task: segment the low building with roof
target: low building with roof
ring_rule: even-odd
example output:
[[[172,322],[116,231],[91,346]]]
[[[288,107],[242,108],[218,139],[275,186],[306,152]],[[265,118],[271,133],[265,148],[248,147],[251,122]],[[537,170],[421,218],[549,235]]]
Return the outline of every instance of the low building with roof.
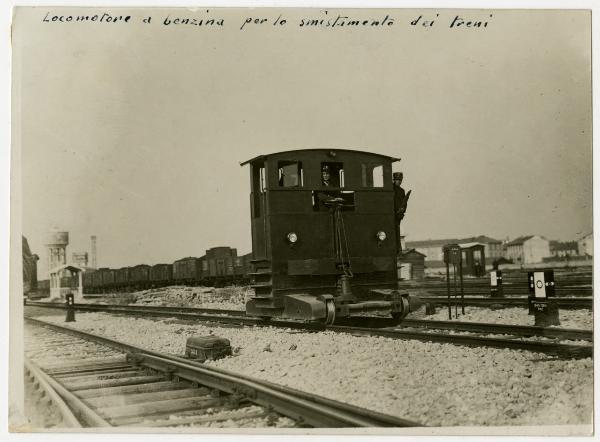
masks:
[[[404,249],[398,258],[397,264],[398,266],[398,280],[422,280],[424,277],[424,266],[425,255],[413,249]]]
[[[542,262],[544,258],[551,256],[550,247],[550,241],[539,235],[528,235],[519,237],[511,241],[506,244],[506,257],[511,260],[516,264],[529,264]]]
[[[578,245],[577,241],[567,241],[569,242],[553,241],[551,240],[549,244],[550,249],[550,253],[552,257],[571,257],[578,256]]]
[[[495,259],[505,257],[505,248],[502,240],[495,239],[485,235],[479,235],[479,236],[461,239],[458,243],[462,247],[468,243],[475,243],[482,244],[485,246],[484,250],[486,259],[490,262],[494,261]]]

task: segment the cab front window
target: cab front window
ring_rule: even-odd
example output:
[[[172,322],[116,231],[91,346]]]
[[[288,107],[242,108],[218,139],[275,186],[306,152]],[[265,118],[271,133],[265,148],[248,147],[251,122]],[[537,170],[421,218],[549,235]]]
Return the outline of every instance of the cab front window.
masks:
[[[278,181],[279,187],[303,187],[303,176],[302,163],[297,161],[278,161]]]
[[[344,170],[343,163],[335,162],[322,162],[321,165],[321,187],[329,187],[344,188]]]
[[[362,174],[362,187],[375,188],[380,188],[384,187],[384,180],[383,165],[379,164],[362,164],[361,170]]]

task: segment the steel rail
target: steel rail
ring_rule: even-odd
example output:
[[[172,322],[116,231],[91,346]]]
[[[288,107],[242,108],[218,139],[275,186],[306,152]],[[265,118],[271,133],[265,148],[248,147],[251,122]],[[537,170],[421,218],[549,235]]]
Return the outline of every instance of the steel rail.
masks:
[[[471,332],[495,334],[504,334],[524,337],[539,336],[561,339],[576,340],[593,341],[593,330],[559,328],[518,325],[481,323],[457,321],[415,320],[417,319],[404,319],[399,327],[413,327]]]
[[[270,407],[279,413],[311,426],[324,428],[361,427],[406,427],[423,426],[418,423],[327,399],[305,394],[297,395],[296,390],[281,386],[273,389],[273,384],[237,374],[221,369],[205,366],[180,357],[163,354],[81,331],[32,318],[25,317],[25,320],[33,323],[88,340],[128,353],[128,357],[133,363],[167,372],[180,378],[210,386],[266,407]]]
[[[70,426],[76,428],[81,428],[83,422],[90,426],[99,427],[111,427],[109,423],[87,406],[84,402],[45,373],[31,361],[26,358],[25,363],[38,379],[44,383],[47,392],[59,409],[66,423]]]
[[[467,297],[466,295],[464,299],[465,305],[472,306],[480,306],[489,307],[494,304],[499,305],[503,305],[524,307],[528,305],[528,297],[502,297],[498,298],[482,297]],[[551,299],[556,302],[558,306],[567,309],[572,309],[583,308],[592,309],[593,305],[593,297],[583,297],[579,298],[573,297],[555,297]],[[447,305],[448,302],[447,297],[437,296],[418,296],[425,302],[431,302],[437,305]],[[457,300],[456,302],[461,302]]]
[[[593,290],[589,290],[585,291],[556,291],[553,299],[564,298],[570,299],[573,298],[591,298],[593,295]],[[433,289],[429,288],[420,288],[417,290],[425,296],[439,297],[447,295],[447,289],[437,288]],[[489,288],[486,290],[471,290],[463,289],[465,296],[480,297],[490,297],[491,290]],[[528,296],[528,292],[524,290],[516,291],[503,288],[503,293],[505,297],[520,297],[525,298]],[[502,298],[494,298],[498,300]],[[406,290],[410,292],[410,289]]]
[[[562,344],[538,341],[528,341],[516,339],[512,339],[485,337],[473,335],[463,335],[432,333],[426,332],[391,329],[379,329],[338,326],[327,326],[328,330],[356,335],[387,337],[397,339],[409,339],[418,340],[423,342],[446,343],[471,347],[486,347],[527,351],[546,354],[563,358],[585,358],[593,356],[593,346],[589,345],[580,345]]]
[[[445,333],[437,333],[400,330],[396,329],[405,325],[404,321],[398,325],[388,318],[356,317],[349,320],[355,323],[369,324],[369,327],[358,327],[354,325],[337,325],[327,326],[316,323],[297,322],[285,320],[264,320],[259,318],[235,316],[235,317],[207,315],[181,312],[177,313],[169,311],[164,312],[156,307],[150,307],[112,310],[107,306],[99,306],[95,311],[104,311],[112,313],[131,314],[137,314],[147,316],[174,316],[185,319],[238,325],[269,326],[281,328],[288,328],[312,332],[318,332],[328,330],[336,332],[362,335],[381,336],[397,339],[412,339],[427,342],[449,343],[472,347],[487,347],[513,349],[544,353],[555,356],[566,358],[593,357],[593,347],[585,345],[561,344],[552,342],[530,341],[516,339],[483,337],[470,335],[453,335]],[[508,329],[514,326],[507,326],[496,324],[477,324],[483,328],[488,328],[480,332],[489,333],[519,335],[519,330],[515,333],[509,333]],[[548,329],[548,334],[560,334],[560,329]],[[541,333],[533,336],[544,336],[545,330],[536,330]],[[533,333],[537,328],[530,329],[525,333]],[[77,308],[88,304],[76,304]],[[522,333],[525,326],[520,326]],[[457,321],[453,324],[464,324]],[[438,321],[441,325],[446,321]],[[489,327],[496,327],[495,331]],[[54,308],[67,308],[63,306]],[[472,332],[475,330],[463,330]],[[586,331],[580,331],[585,335]]]
[[[24,363],[26,376],[30,377],[31,382],[37,383],[47,396],[49,400],[58,410],[64,423],[70,428],[82,428],[81,424],[65,401],[51,385],[51,382],[47,381],[47,376],[40,370],[38,366],[26,357],[25,356]]]
[[[216,315],[239,316],[244,317],[246,314],[244,310],[205,308],[178,306],[158,306],[136,305],[112,304],[75,303],[74,306],[77,310],[84,311],[103,311],[103,309],[108,308],[116,311],[120,310],[129,311],[133,309],[145,310],[150,311],[159,309],[163,312],[204,314],[209,315]],[[64,303],[37,301],[28,300],[25,305],[61,309],[65,308]]]

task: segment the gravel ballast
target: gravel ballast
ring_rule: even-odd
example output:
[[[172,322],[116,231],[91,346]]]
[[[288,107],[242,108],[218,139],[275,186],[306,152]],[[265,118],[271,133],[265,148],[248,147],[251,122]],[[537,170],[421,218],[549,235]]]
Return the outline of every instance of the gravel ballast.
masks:
[[[590,424],[593,410],[593,362],[590,358],[578,360],[553,360],[544,355],[524,351],[461,347],[448,344],[426,343],[374,337],[359,337],[331,332],[309,333],[264,327],[244,328],[208,327],[174,319],[157,320],[119,316],[100,313],[78,313],[76,322],[69,326],[156,351],[183,355],[186,340],[189,336],[214,334],[230,339],[235,355],[216,361],[208,361],[207,364],[408,419],[430,426],[537,425]],[[45,316],[39,318],[62,325],[64,320],[61,316]]]

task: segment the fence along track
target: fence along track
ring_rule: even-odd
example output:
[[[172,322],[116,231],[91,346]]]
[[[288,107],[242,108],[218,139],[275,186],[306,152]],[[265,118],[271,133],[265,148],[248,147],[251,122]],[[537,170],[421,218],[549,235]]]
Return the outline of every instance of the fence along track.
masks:
[[[240,428],[253,419],[264,419],[268,423],[277,423],[290,426],[333,428],[346,427],[395,427],[420,426],[417,423],[360,408],[231,373],[224,370],[213,369],[181,358],[142,350],[123,343],[27,318],[27,323],[42,326],[47,334],[49,329],[68,334],[66,355],[59,362],[42,351],[43,343],[33,350],[48,378],[55,383],[56,391],[67,403],[84,426],[129,426],[156,427],[193,424],[206,425],[225,420],[233,420]],[[121,352],[121,357],[115,357],[114,350],[107,350],[104,358],[96,358],[86,339],[92,339],[97,347],[107,346]],[[78,350],[72,336],[78,337],[88,349],[89,359],[73,356]],[[54,347],[49,351],[57,357],[61,340],[52,335],[49,339]],[[173,420],[175,414],[180,417]]]

